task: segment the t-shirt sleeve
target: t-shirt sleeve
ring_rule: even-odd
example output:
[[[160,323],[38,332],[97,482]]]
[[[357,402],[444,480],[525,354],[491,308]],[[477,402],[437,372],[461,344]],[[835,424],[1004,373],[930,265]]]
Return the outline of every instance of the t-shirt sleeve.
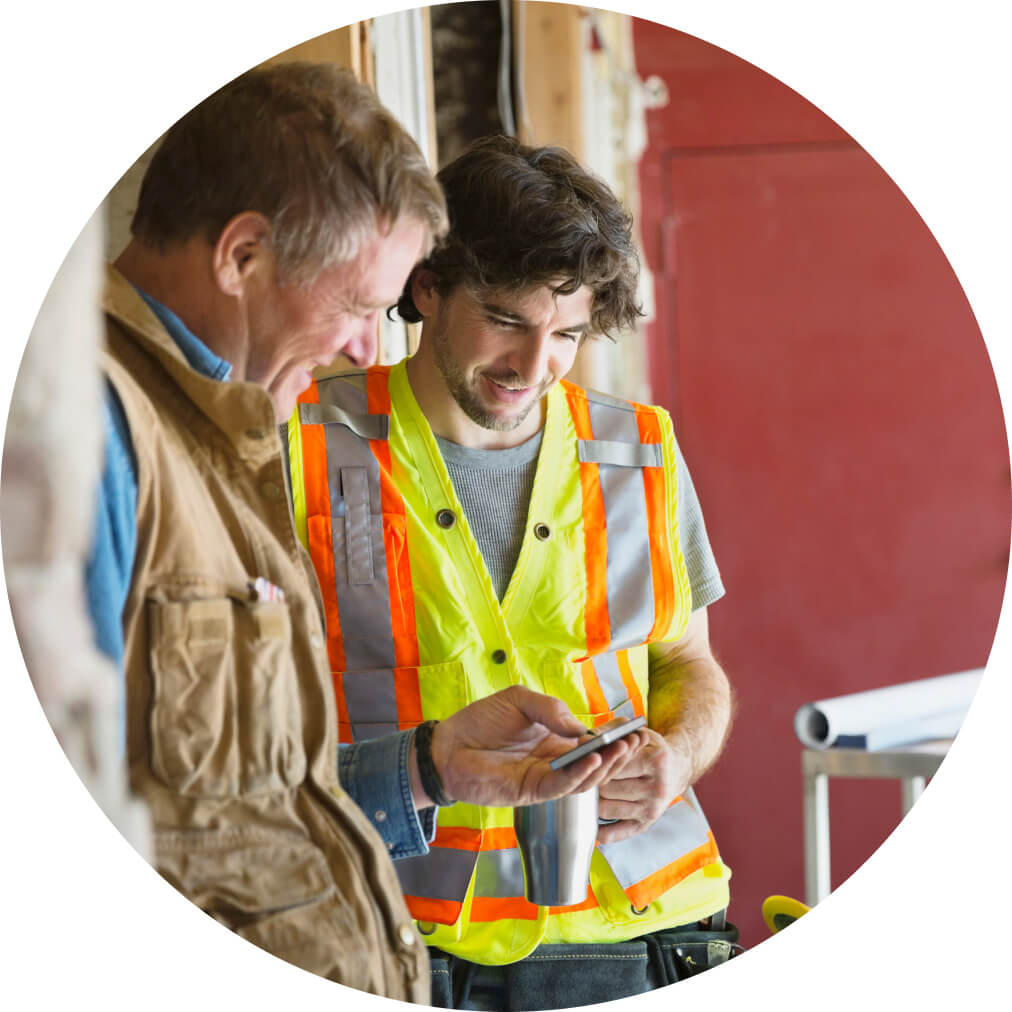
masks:
[[[681,449],[677,446],[678,517],[679,533],[692,593],[692,610],[696,611],[713,603],[725,595],[725,590],[707,534],[699,500]]]

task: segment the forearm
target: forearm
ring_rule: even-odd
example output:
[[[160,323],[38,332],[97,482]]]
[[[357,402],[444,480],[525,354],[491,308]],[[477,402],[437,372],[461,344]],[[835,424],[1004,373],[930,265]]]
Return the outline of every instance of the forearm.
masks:
[[[688,659],[659,655],[651,651],[650,682],[648,700],[649,725],[661,735],[680,759],[685,771],[686,787],[695,783],[719,756],[730,730],[733,705],[730,684],[722,668],[712,655]]]

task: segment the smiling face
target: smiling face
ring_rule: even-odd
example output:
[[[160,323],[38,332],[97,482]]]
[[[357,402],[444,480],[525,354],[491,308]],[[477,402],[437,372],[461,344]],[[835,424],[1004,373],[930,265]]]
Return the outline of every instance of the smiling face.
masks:
[[[435,432],[460,444],[490,448],[516,445],[533,435],[542,425],[541,411],[534,411],[550,388],[570,371],[582,341],[590,331],[592,292],[585,286],[568,295],[556,295],[547,284],[515,292],[502,290],[476,295],[462,285],[446,296],[439,296],[421,271],[414,284],[413,299],[425,321],[418,352],[408,367],[413,389]]]
[[[311,285],[281,284],[274,269],[269,279],[250,294],[247,310],[247,334],[244,378],[266,388],[274,404],[276,418],[281,422],[291,414],[299,394],[311,384],[313,367],[329,364],[341,353],[358,366],[369,366],[376,358],[379,313],[395,303],[413,265],[422,254],[429,235],[426,226],[412,219],[398,221],[388,233],[376,235],[363,245],[355,260],[324,270]]]

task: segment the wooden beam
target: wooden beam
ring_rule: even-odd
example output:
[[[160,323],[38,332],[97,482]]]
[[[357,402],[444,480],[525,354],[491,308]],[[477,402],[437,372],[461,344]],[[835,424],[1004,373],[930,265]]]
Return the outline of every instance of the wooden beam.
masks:
[[[581,8],[573,5],[513,0],[513,26],[514,48],[520,60],[519,72],[522,83],[522,107],[518,111],[518,131],[523,142],[538,145],[562,145],[582,160],[584,153],[582,117],[582,69],[583,41]]]

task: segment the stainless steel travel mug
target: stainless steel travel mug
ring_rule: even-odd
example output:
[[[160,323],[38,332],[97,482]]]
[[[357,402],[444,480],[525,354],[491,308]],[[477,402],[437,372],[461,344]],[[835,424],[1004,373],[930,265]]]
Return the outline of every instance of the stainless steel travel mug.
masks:
[[[598,826],[598,791],[594,789],[551,801],[514,809],[514,826],[523,865],[526,897],[529,902],[542,906],[569,906],[586,900],[590,867]]]

